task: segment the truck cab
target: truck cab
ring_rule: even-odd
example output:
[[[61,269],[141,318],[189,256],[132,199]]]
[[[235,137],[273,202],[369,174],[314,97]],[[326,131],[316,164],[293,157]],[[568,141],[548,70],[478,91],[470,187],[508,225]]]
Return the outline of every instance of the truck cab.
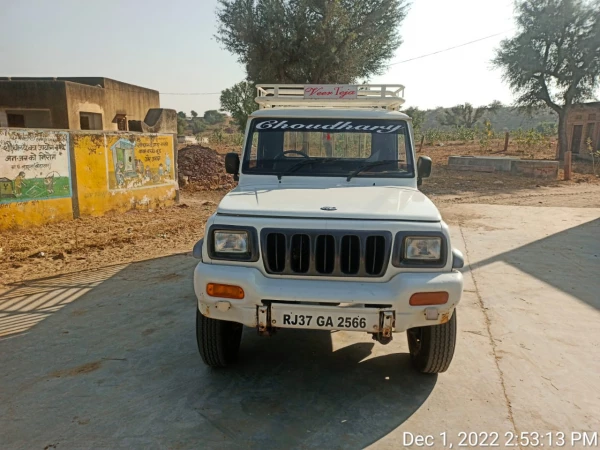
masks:
[[[200,260],[194,271],[194,288],[198,300],[196,327],[198,347],[203,361],[211,367],[224,367],[237,359],[244,325],[266,336],[285,329],[328,330],[369,333],[379,342],[387,345],[397,333],[406,332],[412,363],[422,373],[438,373],[447,370],[453,357],[456,337],[456,307],[462,295],[462,255],[452,247],[449,230],[434,204],[417,188],[431,172],[431,159],[424,157],[416,158],[410,117],[398,111],[404,101],[402,85],[259,85],[256,100],[260,108],[249,117],[242,152],[226,155],[226,169],[240,184],[226,195],[207,222],[204,238],[195,245],[194,255]]]

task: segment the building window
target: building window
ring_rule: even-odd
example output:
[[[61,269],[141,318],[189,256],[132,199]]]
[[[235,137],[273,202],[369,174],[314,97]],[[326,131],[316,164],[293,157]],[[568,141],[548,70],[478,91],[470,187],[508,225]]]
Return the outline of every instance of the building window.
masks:
[[[103,130],[102,123],[102,115],[98,113],[80,112],[80,130]]]
[[[117,114],[115,117],[114,121],[117,125],[117,129],[120,131],[126,131],[128,130],[127,121],[127,116],[124,114]]]
[[[25,126],[25,119],[24,115],[20,114],[7,113],[7,117],[8,127],[15,127],[24,128]]]
[[[589,114],[588,119],[589,120],[591,121],[595,121],[597,116],[594,112],[593,114]]]
[[[6,112],[7,122],[9,127],[32,128],[52,128],[52,123],[50,110],[34,109],[9,109],[4,112]]]

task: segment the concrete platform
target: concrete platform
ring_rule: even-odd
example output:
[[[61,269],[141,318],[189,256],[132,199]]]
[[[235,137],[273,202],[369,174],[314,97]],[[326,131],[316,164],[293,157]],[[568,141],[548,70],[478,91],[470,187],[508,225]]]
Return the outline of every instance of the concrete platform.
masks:
[[[524,160],[515,157],[497,156],[450,156],[448,160],[448,167],[457,170],[483,172],[507,172],[516,175],[525,176],[535,178],[558,178],[559,161],[539,160]]]
[[[404,443],[404,432],[434,435],[436,448],[442,448],[440,433],[445,432],[456,449],[459,432],[498,432],[500,448],[505,448],[505,432],[562,432],[597,431],[600,406],[600,327],[600,281],[600,209],[538,208],[508,206],[452,205],[453,216],[460,222],[451,228],[455,245],[464,250],[467,258],[465,295],[458,311],[459,334],[455,358],[448,372],[435,377],[416,374],[410,366],[404,334],[398,334],[390,345],[383,346],[358,333],[284,331],[271,338],[259,338],[252,329],[245,332],[240,363],[226,370],[211,370],[203,366],[197,352],[194,334],[195,302],[190,279],[195,260],[184,255],[25,283],[0,293],[0,416],[0,441],[2,449],[237,448],[415,448]]]

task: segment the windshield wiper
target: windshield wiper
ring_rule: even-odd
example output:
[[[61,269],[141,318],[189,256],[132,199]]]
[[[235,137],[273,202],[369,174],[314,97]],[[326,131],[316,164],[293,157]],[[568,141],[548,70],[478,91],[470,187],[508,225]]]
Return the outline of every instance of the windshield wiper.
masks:
[[[288,169],[284,172],[277,175],[279,181],[283,175],[288,175],[295,172],[301,168],[307,165],[318,163],[333,162],[339,160],[343,158],[311,158],[309,159],[305,159],[295,164]]]
[[[379,160],[381,161],[376,161],[365,164],[349,174],[348,173],[347,180],[348,182],[354,177],[360,173],[368,169],[382,165],[383,165],[396,162],[403,162],[403,160]]]

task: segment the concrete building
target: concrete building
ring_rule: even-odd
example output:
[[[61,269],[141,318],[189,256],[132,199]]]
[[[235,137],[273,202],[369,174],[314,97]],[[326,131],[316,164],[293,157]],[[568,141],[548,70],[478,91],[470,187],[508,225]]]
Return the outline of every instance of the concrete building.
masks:
[[[160,108],[159,94],[157,91],[101,77],[31,78],[0,77],[0,127],[72,129],[73,130],[130,130],[129,121],[143,121],[150,109]]]
[[[591,142],[591,146],[592,150],[596,151],[600,150],[600,102],[593,102],[572,106],[568,113],[567,120],[567,128],[569,148],[574,157],[579,157],[589,159],[591,156],[588,147],[588,138]]]

